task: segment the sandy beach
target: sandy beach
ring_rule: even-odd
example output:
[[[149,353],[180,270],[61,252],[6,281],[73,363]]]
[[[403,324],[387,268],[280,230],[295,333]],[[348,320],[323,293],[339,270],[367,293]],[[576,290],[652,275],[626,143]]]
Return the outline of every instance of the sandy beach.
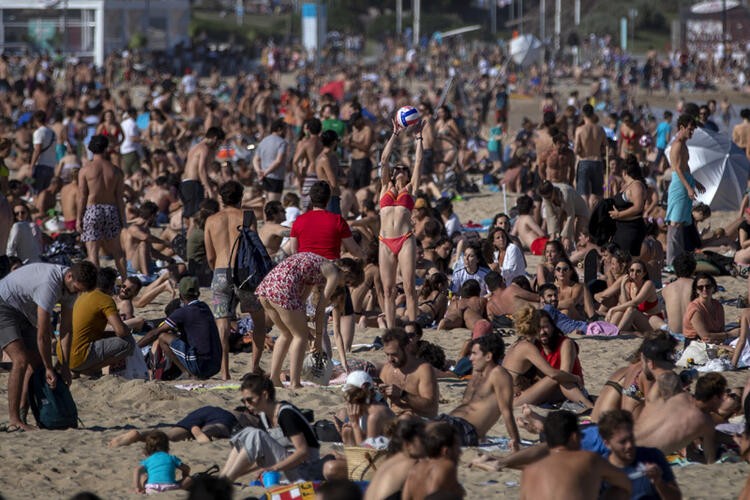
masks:
[[[85,379],[75,380],[71,387],[84,427],[76,430],[0,434],[0,494],[8,499],[35,498],[65,498],[86,489],[108,499],[136,498],[132,485],[132,470],[144,456],[141,444],[109,450],[106,443],[126,429],[172,424],[192,410],[205,405],[215,405],[230,408],[241,405],[238,390],[231,385],[209,389],[186,390],[175,387],[176,382],[127,381],[116,377],[105,376],[97,380]],[[747,464],[718,464],[675,467],[674,471],[685,498],[725,499],[736,498],[750,470]],[[623,359],[637,347],[639,340],[618,338],[607,340],[585,338],[578,341],[587,388],[592,394],[597,394],[610,373],[626,363]],[[467,498],[517,498],[519,494],[520,471],[491,473],[470,469],[465,465],[478,455],[476,450],[465,450],[458,475],[468,493]],[[316,419],[329,418],[344,402],[339,388],[305,387],[299,390],[280,390],[277,398],[291,401],[299,407],[313,409]],[[228,441],[220,440],[204,445],[191,441],[172,444],[171,451],[191,467],[193,472],[200,472],[215,464],[222,465],[229,451]],[[461,221],[480,221],[503,210],[503,196],[483,189],[481,194],[467,196],[465,200],[454,204]],[[449,358],[454,358],[471,332],[462,329],[449,331],[426,330],[425,339],[443,345]],[[460,402],[465,382],[440,382],[440,411],[448,412]],[[538,100],[514,99],[511,104],[512,114],[511,125],[517,127],[522,116],[539,117]],[[717,298],[734,298],[747,293],[747,281],[741,278],[719,277],[718,282],[726,291],[718,293]],[[231,376],[236,381],[246,372],[250,362],[250,353],[231,356]],[[0,373],[0,422],[7,419],[7,370]],[[139,313],[149,319],[160,318],[168,297],[161,297],[158,301]],[[369,343],[382,332],[376,329],[357,329],[355,343]],[[746,371],[724,373],[732,386],[743,386],[748,376]],[[737,213],[715,213],[710,221],[715,228],[725,225]],[[258,495],[262,489],[236,486],[235,499]],[[385,358],[380,350],[351,354],[359,358],[381,361]],[[739,310],[725,305],[727,323],[737,321]],[[501,420],[492,428],[490,435],[496,438],[507,434]],[[673,99],[652,100],[652,105],[674,107]],[[528,257],[528,271],[535,271],[538,258]],[[183,498],[184,492],[163,493],[162,498]],[[697,94],[688,98],[702,103],[708,96]],[[263,368],[270,367],[270,353],[264,353]],[[738,96],[734,107],[744,107],[743,99]],[[203,288],[201,298],[207,301],[210,291]],[[208,384],[219,385],[219,380],[210,380]],[[244,484],[255,478],[245,477]],[[508,208],[514,204],[509,196]]]

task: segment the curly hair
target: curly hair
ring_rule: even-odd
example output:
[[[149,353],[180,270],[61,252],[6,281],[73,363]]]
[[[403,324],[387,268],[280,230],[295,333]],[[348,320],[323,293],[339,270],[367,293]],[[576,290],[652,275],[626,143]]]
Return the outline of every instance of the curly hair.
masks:
[[[538,310],[529,305],[517,310],[513,315],[513,319],[517,335],[527,337],[534,337],[538,334],[540,317]]]

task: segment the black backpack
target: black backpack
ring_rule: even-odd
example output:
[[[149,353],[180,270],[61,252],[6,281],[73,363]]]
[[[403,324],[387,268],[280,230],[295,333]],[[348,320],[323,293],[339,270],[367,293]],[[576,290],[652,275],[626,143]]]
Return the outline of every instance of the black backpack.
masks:
[[[78,428],[78,417],[77,408],[67,385],[58,377],[55,388],[51,389],[47,383],[44,368],[40,367],[34,370],[29,383],[29,403],[39,428],[55,430],[73,428]]]
[[[238,227],[239,234],[235,240],[230,255],[230,264],[235,253],[236,257],[231,274],[231,281],[236,288],[243,291],[253,292],[272,268],[274,264],[257,233],[251,229],[254,217],[253,211],[245,211],[243,215],[243,225]]]

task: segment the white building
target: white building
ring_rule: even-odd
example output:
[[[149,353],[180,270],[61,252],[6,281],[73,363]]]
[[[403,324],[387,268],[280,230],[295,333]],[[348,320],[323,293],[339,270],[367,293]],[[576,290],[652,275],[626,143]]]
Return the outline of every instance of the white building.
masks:
[[[149,49],[163,50],[187,39],[190,19],[190,0],[0,0],[0,48],[6,51],[29,49],[33,51],[52,53],[60,49],[64,54],[93,60],[96,65],[102,65],[107,54],[125,48],[133,35],[139,33],[146,35]]]

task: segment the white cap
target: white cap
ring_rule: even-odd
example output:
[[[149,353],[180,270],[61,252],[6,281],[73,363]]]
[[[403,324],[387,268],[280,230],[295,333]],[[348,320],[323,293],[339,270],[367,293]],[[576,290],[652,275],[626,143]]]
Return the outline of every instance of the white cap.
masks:
[[[354,371],[349,373],[344,384],[342,389],[345,391],[355,388],[363,388],[364,384],[369,384],[372,388],[373,384],[373,381],[370,375],[367,372],[359,370],[361,371]]]

